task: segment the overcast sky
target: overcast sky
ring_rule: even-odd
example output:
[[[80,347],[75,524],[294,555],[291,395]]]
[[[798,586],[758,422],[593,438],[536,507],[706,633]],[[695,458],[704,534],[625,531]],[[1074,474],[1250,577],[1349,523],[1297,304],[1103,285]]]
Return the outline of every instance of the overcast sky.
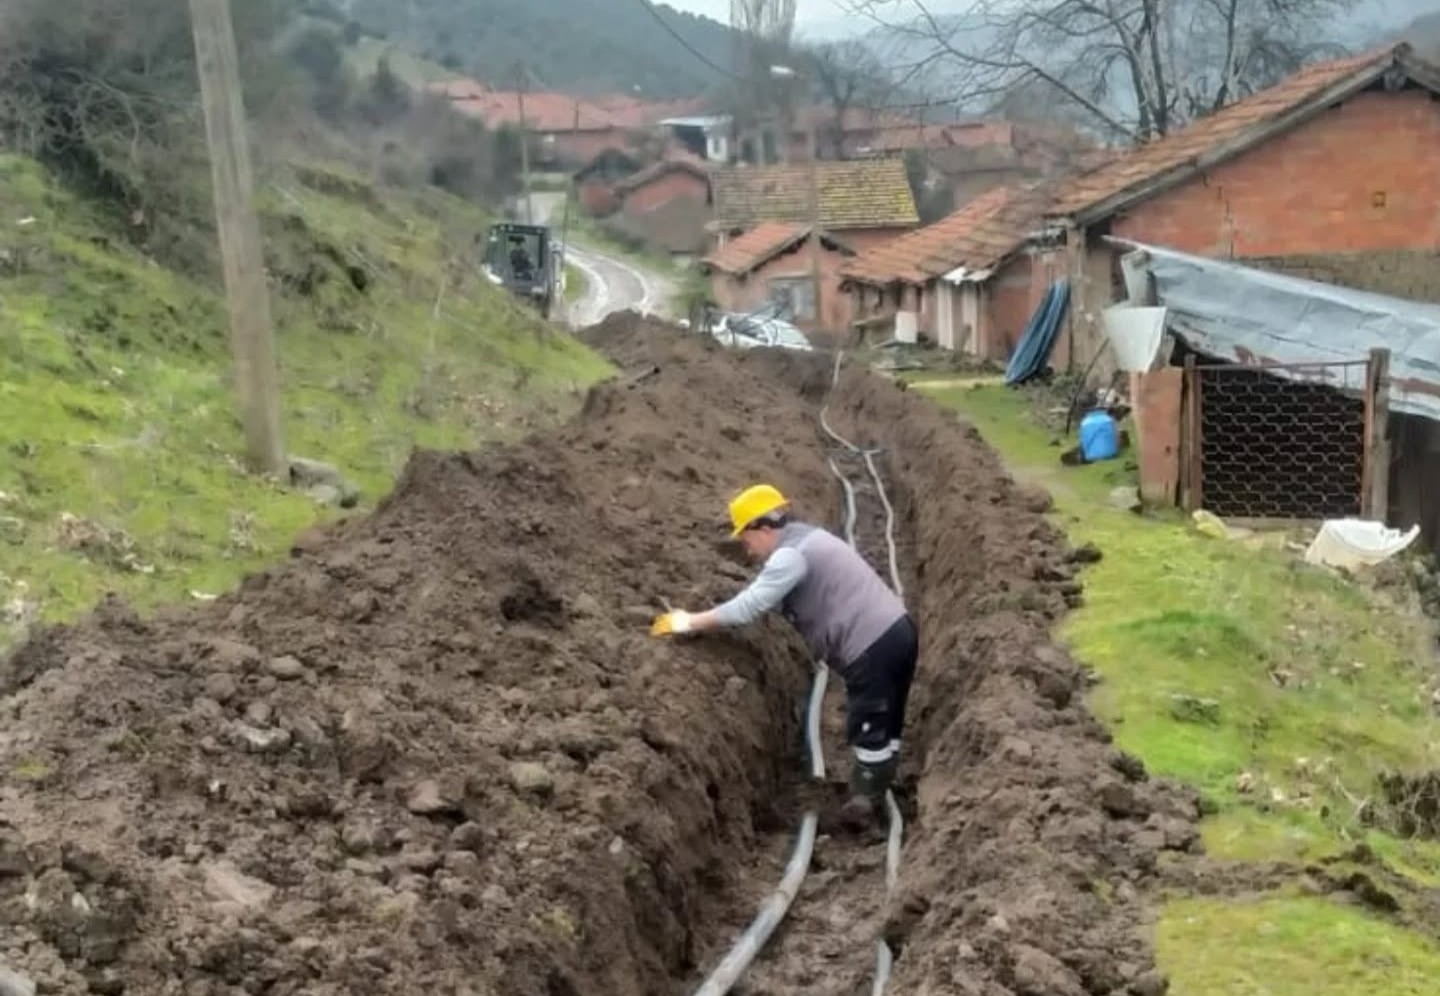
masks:
[[[843,8],[833,0],[797,0],[797,23],[802,28],[822,24],[833,26],[844,19]],[[675,8],[707,15],[723,22],[728,22],[730,6],[730,0],[658,0]],[[963,5],[957,0],[936,0],[929,5],[934,10],[943,10],[949,7]],[[868,26],[869,22],[857,18],[857,25]]]
[[[1376,18],[1389,22],[1411,18],[1431,8],[1433,0],[1359,0],[1351,16],[1359,19]],[[802,31],[808,28],[823,27],[830,30],[844,27],[845,16],[842,7],[834,0],[797,0],[797,22]],[[728,22],[730,5],[729,0],[657,0],[662,4],[712,17],[722,22]],[[972,5],[966,0],[931,0],[927,5],[932,11],[963,10]],[[870,22],[856,17],[855,22],[857,30],[863,30]],[[908,5],[896,3],[896,8],[902,10]]]

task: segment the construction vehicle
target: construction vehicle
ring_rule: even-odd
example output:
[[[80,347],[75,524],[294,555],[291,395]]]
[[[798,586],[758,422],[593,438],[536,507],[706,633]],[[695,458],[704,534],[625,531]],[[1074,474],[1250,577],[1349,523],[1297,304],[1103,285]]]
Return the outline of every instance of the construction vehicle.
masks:
[[[487,278],[495,285],[504,287],[518,298],[536,307],[542,317],[548,318],[555,298],[559,271],[548,227],[507,221],[494,224],[487,234],[482,265]]]

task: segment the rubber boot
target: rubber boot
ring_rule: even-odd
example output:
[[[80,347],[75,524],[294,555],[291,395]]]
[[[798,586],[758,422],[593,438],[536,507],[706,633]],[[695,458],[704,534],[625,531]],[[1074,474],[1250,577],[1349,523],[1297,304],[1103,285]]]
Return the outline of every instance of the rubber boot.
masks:
[[[859,831],[875,825],[877,821],[877,815],[885,811],[884,801],[886,793],[892,784],[898,765],[898,758],[892,757],[884,761],[867,763],[858,760],[853,763],[850,780],[850,797],[840,811],[840,823],[847,829]]]

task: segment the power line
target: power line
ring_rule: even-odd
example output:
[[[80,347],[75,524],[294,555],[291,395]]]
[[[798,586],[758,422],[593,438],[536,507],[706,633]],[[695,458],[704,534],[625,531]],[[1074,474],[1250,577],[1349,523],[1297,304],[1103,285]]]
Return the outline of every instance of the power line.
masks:
[[[676,41],[698,60],[714,71],[728,78],[743,81],[742,77],[718,65],[696,49],[667,22],[649,0],[637,0],[660,26]]]

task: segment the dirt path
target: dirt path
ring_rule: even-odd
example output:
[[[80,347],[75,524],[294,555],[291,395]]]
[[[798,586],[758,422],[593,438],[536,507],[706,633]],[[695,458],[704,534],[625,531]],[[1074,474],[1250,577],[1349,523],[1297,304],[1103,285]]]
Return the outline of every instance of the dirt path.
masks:
[[[78,625],[40,631],[0,669],[0,967],[32,977],[49,996],[112,992],[174,996],[410,996],[678,996],[724,949],[778,879],[798,822],[802,700],[810,674],[802,646],[781,622],[696,640],[654,641],[645,630],[662,603],[712,605],[750,577],[723,525],[724,497],[757,478],[774,480],[806,516],[836,525],[839,497],[814,420],[831,382],[825,358],[770,350],[735,356],[704,340],[623,315],[587,333],[623,371],[562,428],[474,454],[419,454],[376,512],[297,539],[291,559],[215,601],[142,617],[112,602]],[[1083,674],[1048,636],[1076,589],[1065,544],[974,436],[895,383],[847,369],[831,410],[835,426],[858,442],[885,446],[883,470],[896,502],[907,590],[923,639],[902,776],[912,800],[900,892],[884,903],[879,842],[821,840],[801,900],[741,990],[757,996],[867,992],[877,932],[897,951],[893,991],[959,996],[1125,996],[1153,992],[1138,903],[1162,853],[1192,841],[1196,804],[1116,754],[1082,704]],[[845,776],[837,688],[826,710],[831,771]],[[868,502],[860,545],[874,556],[876,507]]]
[[[631,310],[644,314],[670,318],[671,304],[675,291],[674,279],[616,253],[607,252],[577,241],[572,229],[567,260],[582,272],[586,281],[584,295],[568,308],[568,320],[573,327],[584,327],[598,323],[611,314]],[[558,239],[565,197],[563,193],[537,192],[531,195],[535,216],[552,226]]]

